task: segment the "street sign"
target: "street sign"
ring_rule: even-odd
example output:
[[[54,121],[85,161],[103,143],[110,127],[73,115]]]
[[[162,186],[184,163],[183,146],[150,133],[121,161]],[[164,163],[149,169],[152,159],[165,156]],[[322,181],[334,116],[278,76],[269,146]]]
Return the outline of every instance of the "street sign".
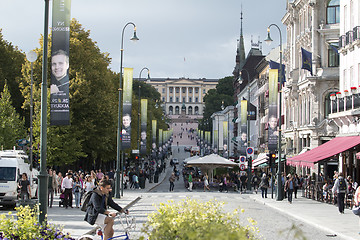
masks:
[[[254,153],[254,149],[252,147],[248,147],[247,149],[247,153],[248,155],[252,155]]]
[[[240,170],[243,171],[245,170],[245,164],[240,164]]]
[[[133,149],[132,152],[132,154],[139,154],[139,149]]]
[[[240,162],[244,163],[246,161],[246,157],[244,156],[240,156]]]

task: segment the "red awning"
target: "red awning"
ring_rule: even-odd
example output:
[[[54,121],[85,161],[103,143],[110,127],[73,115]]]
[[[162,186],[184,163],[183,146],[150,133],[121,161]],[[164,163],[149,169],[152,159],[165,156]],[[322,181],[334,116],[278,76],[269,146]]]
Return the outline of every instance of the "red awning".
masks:
[[[359,144],[360,144],[360,136],[349,136],[347,137],[337,137],[319,146],[304,153],[291,158],[287,159],[287,165],[313,167],[316,162],[323,160],[345,151]]]

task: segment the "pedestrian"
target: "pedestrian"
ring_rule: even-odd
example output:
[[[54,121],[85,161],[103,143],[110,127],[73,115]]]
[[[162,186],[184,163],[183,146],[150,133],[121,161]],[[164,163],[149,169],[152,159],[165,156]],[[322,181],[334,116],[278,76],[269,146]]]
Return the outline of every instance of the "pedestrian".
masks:
[[[85,193],[86,193],[93,190],[95,187],[95,186],[92,180],[91,175],[86,175],[85,178],[85,182],[83,186]]]
[[[245,172],[241,174],[240,179],[241,182],[240,191],[242,194],[244,188],[244,192],[246,192],[247,185],[246,187],[247,181],[247,176],[246,172]]]
[[[360,204],[360,187],[357,187],[357,188],[354,195],[354,201],[355,207],[358,207]],[[360,225],[360,215],[359,217],[359,227]],[[360,231],[358,233],[360,236]]]
[[[19,180],[18,187],[20,190],[20,199],[23,200],[31,199],[31,195],[30,182],[26,173],[23,173],[22,176],[23,177]]]
[[[54,190],[55,190],[57,186],[57,182],[55,178],[54,177],[53,172],[50,168],[48,171],[49,176],[48,179],[48,205],[51,209],[52,208],[54,196]]]
[[[210,190],[209,185],[207,173],[205,173],[203,177],[204,187],[204,192],[207,190],[205,189]]]
[[[79,208],[80,206],[81,195],[82,185],[78,176],[76,176],[74,182],[73,187],[73,191],[75,198],[75,204],[76,208]]]
[[[267,190],[269,186],[269,181],[267,176],[266,173],[263,173],[259,187],[260,187],[262,194],[262,198],[267,198]]]
[[[188,190],[191,191],[192,191],[193,185],[193,178],[192,174],[193,174],[191,171],[188,177],[188,181],[189,185]]]
[[[257,194],[259,183],[259,179],[256,173],[255,173],[252,178],[252,184],[256,194]]]
[[[65,208],[67,209],[69,205],[72,209],[72,196],[73,184],[72,173],[70,172],[68,172],[62,182],[61,188],[63,193],[64,193],[64,200]]]
[[[60,171],[57,176],[57,191],[60,195],[62,191],[61,190],[61,186],[63,179],[62,173]]]
[[[348,192],[348,184],[346,180],[343,176],[343,173],[341,172],[339,173],[338,174],[338,178],[337,178],[333,187],[332,192],[337,195],[338,208],[340,213],[343,214],[344,214],[344,204],[345,196]]]
[[[175,175],[175,174],[173,171],[170,177],[169,176],[170,188],[169,190],[170,192],[174,190]]]
[[[287,177],[287,181],[285,183],[284,189],[287,194],[288,200],[291,205],[292,202],[292,194],[294,190],[294,185],[293,178],[291,174],[288,174]]]
[[[294,198],[297,198],[297,192],[299,188],[300,184],[300,180],[297,174],[295,174],[293,178],[294,188]]]

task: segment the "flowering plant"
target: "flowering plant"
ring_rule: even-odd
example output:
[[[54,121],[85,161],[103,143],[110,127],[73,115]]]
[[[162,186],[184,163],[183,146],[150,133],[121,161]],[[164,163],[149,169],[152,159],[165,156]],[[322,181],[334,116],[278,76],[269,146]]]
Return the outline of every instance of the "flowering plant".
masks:
[[[356,90],[358,88],[354,87],[351,87],[351,90]]]
[[[258,223],[252,219],[247,219],[247,223],[243,224],[239,222],[239,213],[245,210],[236,210],[231,213],[224,213],[222,209],[223,203],[215,200],[204,202],[187,198],[184,200],[177,203],[171,201],[167,204],[161,203],[156,212],[154,212],[148,215],[148,220],[141,231],[148,236],[148,239],[162,239],[167,240],[179,239],[198,240],[217,239],[228,240],[232,239],[243,240],[243,239],[252,240],[259,239],[255,236],[259,230],[254,226]],[[143,237],[139,239],[145,239]],[[246,226],[241,226],[246,224]]]
[[[2,213],[0,216],[0,240],[10,240],[14,239],[23,240],[35,239],[50,240],[56,239],[63,240],[72,240],[75,238],[72,238],[67,234],[62,233],[62,228],[51,224],[38,224],[39,206],[38,208],[38,204],[33,210],[28,206],[15,207],[17,219],[15,220],[11,212],[8,213],[9,217]]]

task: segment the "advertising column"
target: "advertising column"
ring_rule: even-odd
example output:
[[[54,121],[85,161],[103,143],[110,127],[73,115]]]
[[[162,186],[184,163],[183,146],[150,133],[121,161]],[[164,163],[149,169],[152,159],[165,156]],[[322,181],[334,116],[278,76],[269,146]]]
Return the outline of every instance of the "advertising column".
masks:
[[[52,32],[51,64],[50,98],[50,125],[70,125],[69,96],[69,50],[70,28],[70,14],[71,0],[54,0],[53,3]]]

